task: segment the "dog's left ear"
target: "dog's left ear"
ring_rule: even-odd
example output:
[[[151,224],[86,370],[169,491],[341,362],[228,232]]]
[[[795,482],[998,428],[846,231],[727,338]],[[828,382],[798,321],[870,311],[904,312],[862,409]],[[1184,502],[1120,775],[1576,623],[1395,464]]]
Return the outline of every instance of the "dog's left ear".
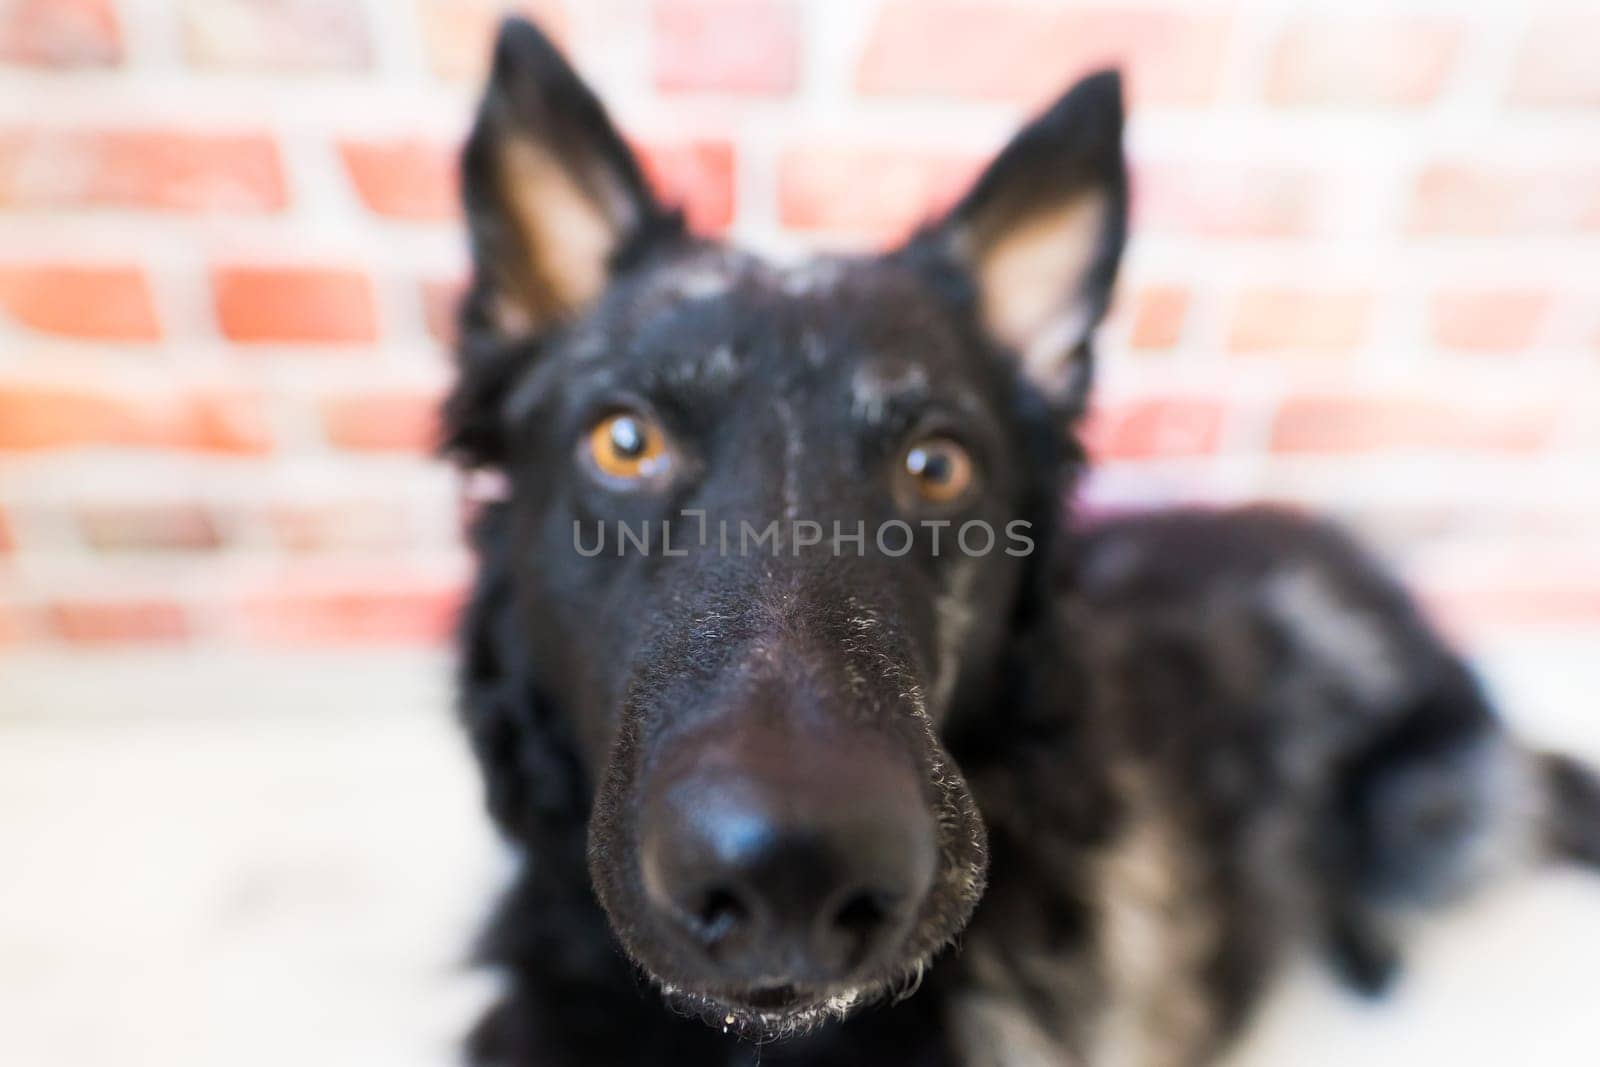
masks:
[[[472,277],[459,311],[458,377],[444,407],[444,450],[468,467],[492,467],[503,463],[505,447],[501,403],[517,377],[537,354],[540,339],[594,302],[615,274],[653,249],[684,237],[682,215],[661,206],[651,194],[639,164],[593,93],[550,41],[529,22],[508,17],[498,34],[487,88],[461,160],[462,195],[471,239]]]
[[[545,35],[527,21],[509,17],[499,30],[487,89],[462,156],[462,192],[471,236],[474,277],[464,313],[467,330],[486,328],[504,337],[533,336],[582,309],[602,291],[620,255],[647,236],[674,230],[682,221],[656,203],[636,158],[613,126],[601,103]]]
[[[1107,310],[1127,230],[1128,180],[1122,145],[1124,115],[1120,74],[1109,70],[1086,77],[1025,128],[1001,152],[946,218],[913,240],[918,244],[931,241],[972,275],[980,317],[991,336],[1020,360],[1025,374],[1070,413],[1082,409],[1090,383],[1092,334]]]

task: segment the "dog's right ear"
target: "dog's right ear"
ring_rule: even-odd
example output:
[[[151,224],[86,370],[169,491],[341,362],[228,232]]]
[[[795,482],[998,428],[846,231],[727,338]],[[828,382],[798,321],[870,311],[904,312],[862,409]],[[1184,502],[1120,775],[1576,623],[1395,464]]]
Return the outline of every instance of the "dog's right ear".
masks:
[[[544,334],[594,302],[615,272],[654,245],[683,236],[682,216],[661,206],[652,195],[639,164],[596,97],[550,41],[529,22],[510,17],[500,27],[486,91],[461,158],[461,186],[471,243],[472,277],[459,312],[460,356],[457,381],[444,411],[445,450],[469,466],[495,466],[503,460],[499,410],[505,394]]]
[[[1128,180],[1122,145],[1124,114],[1120,74],[1109,70],[1084,78],[1014,137],[943,220],[915,237],[912,249],[933,249],[957,263],[974,282],[981,324],[1018,362],[1023,373],[1067,415],[1081,413],[1091,378],[1093,333],[1107,310],[1127,230]]]
[[[499,31],[486,93],[462,156],[462,189],[471,237],[474,277],[467,309],[468,327],[488,328],[505,337],[533,336],[585,306],[600,293],[619,254],[643,236],[677,221],[653,199],[638,162],[609,119],[601,103],[540,30],[522,19],[508,18]]]

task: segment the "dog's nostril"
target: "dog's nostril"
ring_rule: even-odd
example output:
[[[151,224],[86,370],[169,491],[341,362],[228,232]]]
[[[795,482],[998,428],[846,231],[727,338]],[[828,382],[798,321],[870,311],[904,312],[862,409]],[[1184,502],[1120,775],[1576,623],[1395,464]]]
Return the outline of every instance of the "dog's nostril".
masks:
[[[834,914],[833,925],[839,930],[860,937],[872,934],[889,917],[889,908],[881,895],[868,891],[862,891],[849,896]]]
[[[695,912],[695,917],[698,921],[700,934],[708,943],[719,941],[748,919],[750,915],[749,909],[736,893],[729,888],[717,887],[705,892]]]

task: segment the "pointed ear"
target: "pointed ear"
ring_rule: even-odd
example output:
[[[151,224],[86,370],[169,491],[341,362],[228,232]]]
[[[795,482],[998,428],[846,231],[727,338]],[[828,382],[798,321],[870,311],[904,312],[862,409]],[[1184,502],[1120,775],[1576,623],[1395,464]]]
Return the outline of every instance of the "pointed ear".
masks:
[[[593,93],[540,30],[524,20],[509,18],[501,25],[485,95],[462,157],[462,188],[471,239],[474,276],[462,314],[466,331],[487,328],[502,337],[533,336],[585,306],[599,294],[619,256],[645,236],[682,226],[676,215],[662,209],[651,196],[639,165]]]
[[[1027,376],[1070,411],[1082,409],[1091,374],[1091,336],[1107,309],[1127,229],[1128,183],[1122,143],[1124,117],[1120,75],[1112,70],[1087,76],[1023,130],[999,154],[968,193],[930,235],[972,275],[982,322],[994,339],[1017,355]]]

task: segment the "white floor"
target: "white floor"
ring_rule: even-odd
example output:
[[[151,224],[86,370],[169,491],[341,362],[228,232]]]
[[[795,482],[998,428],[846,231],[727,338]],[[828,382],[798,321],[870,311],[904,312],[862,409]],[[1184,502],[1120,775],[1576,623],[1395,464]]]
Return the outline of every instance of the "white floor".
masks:
[[[0,661],[0,1063],[9,1067],[281,1067],[285,1065],[417,1067],[455,1063],[454,1043],[492,985],[460,965],[469,934],[505,863],[478,812],[477,784],[449,718],[447,664],[437,656],[338,654],[287,659],[144,656]],[[1552,871],[1485,898],[1423,932],[1408,980],[1391,1001],[1377,1007],[1345,996],[1311,963],[1285,984],[1238,1060],[1239,1067],[1595,1066],[1600,1057],[1600,878]],[[1491,675],[1525,731],[1600,759],[1600,642],[1571,639],[1500,650]]]

